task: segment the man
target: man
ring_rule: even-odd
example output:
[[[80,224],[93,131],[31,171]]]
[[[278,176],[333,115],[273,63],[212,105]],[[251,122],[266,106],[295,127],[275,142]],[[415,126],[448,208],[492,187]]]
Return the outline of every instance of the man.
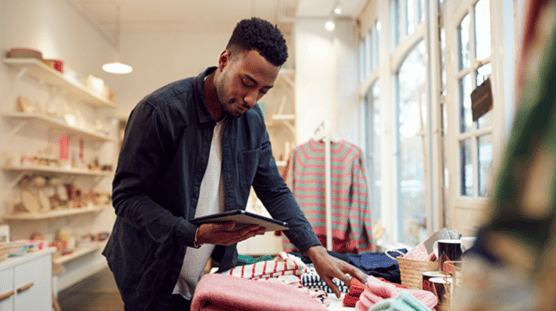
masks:
[[[237,260],[236,243],[264,232],[264,228],[252,226],[236,231],[230,231],[235,223],[194,225],[187,221],[192,218],[233,209],[245,209],[251,186],[273,217],[289,222],[291,229],[284,233],[300,251],[311,258],[317,271],[339,298],[340,292],[331,280],[335,277],[349,284],[349,274],[364,282],[365,274],[354,267],[329,255],[319,242],[277,169],[261,111],[256,103],[273,85],[281,66],[287,58],[287,47],[280,31],[268,22],[257,18],[252,18],[238,23],[227,46],[218,59],[218,66],[210,68],[196,77],[180,80],[163,87],[142,99],[130,114],[113,183],[113,203],[117,216],[111,236],[104,252],[114,276],[127,310],[188,310],[197,283],[209,258],[218,264],[221,271],[234,267]]]

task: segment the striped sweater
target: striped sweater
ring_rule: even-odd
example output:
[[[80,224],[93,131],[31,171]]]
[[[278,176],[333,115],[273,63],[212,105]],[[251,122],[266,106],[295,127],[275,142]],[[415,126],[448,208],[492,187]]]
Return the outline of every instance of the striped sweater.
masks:
[[[374,250],[372,235],[369,190],[364,155],[361,148],[344,140],[331,143],[331,203],[333,247],[332,251],[351,253]],[[284,178],[294,195],[301,208],[314,230],[321,243],[326,244],[326,205],[325,146],[323,142],[310,139],[309,141],[294,148],[284,173]],[[283,238],[283,249],[289,251],[293,249],[293,245]]]

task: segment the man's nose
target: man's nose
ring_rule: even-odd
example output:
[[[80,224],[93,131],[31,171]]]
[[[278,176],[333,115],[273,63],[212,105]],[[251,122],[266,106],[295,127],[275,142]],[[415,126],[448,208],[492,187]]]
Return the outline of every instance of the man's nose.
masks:
[[[253,107],[256,103],[258,99],[258,90],[255,89],[248,92],[244,98],[244,101],[251,107]]]

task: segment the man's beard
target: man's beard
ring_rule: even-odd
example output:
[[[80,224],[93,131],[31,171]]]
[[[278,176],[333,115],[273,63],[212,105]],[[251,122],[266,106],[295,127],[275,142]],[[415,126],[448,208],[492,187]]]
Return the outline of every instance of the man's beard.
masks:
[[[231,113],[228,109],[229,106],[232,106],[239,103],[234,99],[227,101],[223,98],[223,94],[220,93],[225,89],[225,81],[227,81],[229,77],[228,76],[227,71],[223,76],[221,80],[219,81],[218,86],[216,89],[217,97],[223,112],[227,117],[232,118],[238,118],[242,113],[235,114]]]

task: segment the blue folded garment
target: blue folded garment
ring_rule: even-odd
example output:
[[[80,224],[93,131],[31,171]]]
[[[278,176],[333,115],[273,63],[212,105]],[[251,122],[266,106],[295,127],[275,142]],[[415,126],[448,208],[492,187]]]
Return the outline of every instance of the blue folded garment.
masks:
[[[410,294],[406,291],[402,291],[396,298],[389,298],[382,301],[376,304],[368,310],[370,311],[431,311],[431,310]]]

